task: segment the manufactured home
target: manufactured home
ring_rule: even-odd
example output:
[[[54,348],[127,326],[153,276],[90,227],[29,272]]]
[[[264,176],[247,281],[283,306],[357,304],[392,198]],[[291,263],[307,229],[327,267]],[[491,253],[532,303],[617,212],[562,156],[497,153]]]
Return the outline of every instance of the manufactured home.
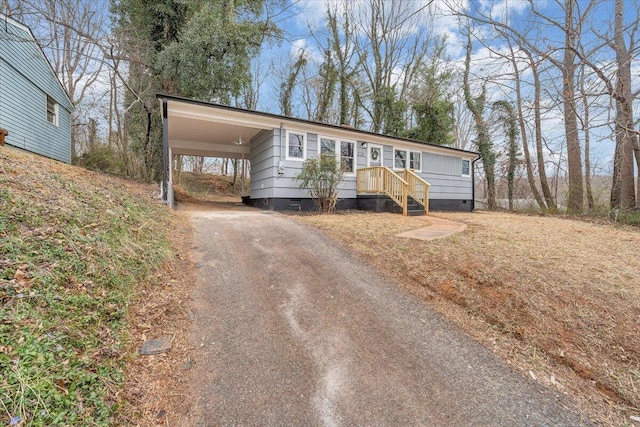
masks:
[[[5,135],[4,143],[67,163],[71,163],[71,119],[72,103],[29,28],[17,21],[0,13],[0,132]]]
[[[245,204],[271,210],[313,210],[314,204],[307,189],[301,189],[295,178],[300,172],[305,160],[320,155],[335,155],[344,169],[344,177],[339,189],[338,209],[393,210],[407,214],[432,210],[468,211],[474,210],[474,185],[473,166],[478,157],[478,153],[367,132],[355,129],[203,102],[158,93],[162,109],[164,156],[163,196],[168,204],[173,206],[171,159],[176,155],[189,155],[243,159],[250,162],[250,193],[242,199]]]

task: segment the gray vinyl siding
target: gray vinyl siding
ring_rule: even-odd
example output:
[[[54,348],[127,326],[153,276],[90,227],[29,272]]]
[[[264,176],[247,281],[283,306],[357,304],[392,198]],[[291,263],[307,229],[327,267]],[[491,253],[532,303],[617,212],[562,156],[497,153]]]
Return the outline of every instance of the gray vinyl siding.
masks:
[[[431,184],[430,189],[430,199],[445,199],[470,200],[473,196],[471,176],[461,176],[462,168],[462,158],[460,157],[437,154],[422,151],[422,172],[418,174]]]
[[[265,131],[261,132],[253,138],[250,144],[250,154],[251,176],[250,185],[252,198],[269,198],[273,197],[273,190],[275,179],[278,173],[277,168],[277,160],[275,157],[275,151],[279,133],[279,128],[274,131]]]
[[[251,141],[251,198],[309,198],[308,189],[299,189],[299,183],[295,179],[302,169],[303,160],[286,159],[287,142],[285,129],[282,141],[282,157],[280,142],[280,128],[262,132]],[[461,157],[430,153],[418,148],[412,150],[422,153],[422,172],[417,173],[430,184],[430,199],[457,200],[472,200],[472,177],[461,176]],[[340,198],[357,198],[356,176],[345,176],[340,187]],[[305,133],[306,143],[305,160],[318,155],[318,134]],[[367,141],[357,140],[356,145],[356,169],[367,167],[367,157],[368,149],[361,146]],[[383,145],[383,165],[393,169],[393,145]],[[278,161],[284,162],[285,167],[284,174],[278,175]],[[299,129],[293,132],[300,133]]]
[[[279,198],[310,198],[308,189],[300,189],[300,183],[294,179],[299,174],[302,169],[303,161],[299,160],[286,159],[286,155],[282,157],[285,164],[285,173],[282,175],[277,175],[275,182],[276,188],[274,197]],[[356,189],[356,180],[355,176],[345,176],[342,183],[339,187],[339,198],[354,198],[357,196]],[[316,157],[318,154],[318,135],[311,133],[305,133],[306,143],[306,148],[305,159]],[[275,151],[278,156],[280,152],[279,139],[274,138],[274,141],[277,146]],[[286,140],[283,138],[283,150],[287,150]],[[275,164],[281,159],[278,157]],[[294,130],[293,132],[299,133],[299,131]],[[255,197],[252,192],[252,197]]]
[[[10,131],[5,141],[11,145],[68,163],[71,163],[71,119],[70,115],[72,107],[65,93],[42,53],[30,34],[21,28],[16,27],[0,18],[0,127]],[[47,94],[58,103],[58,127],[47,121]]]

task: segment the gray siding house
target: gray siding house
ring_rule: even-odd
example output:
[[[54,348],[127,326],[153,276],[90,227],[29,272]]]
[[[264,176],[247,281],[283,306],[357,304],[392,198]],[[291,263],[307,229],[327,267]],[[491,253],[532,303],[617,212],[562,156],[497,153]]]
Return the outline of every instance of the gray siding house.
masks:
[[[29,28],[12,19],[0,14],[0,128],[9,132],[4,141],[10,145],[67,163],[71,163],[71,119],[72,103],[38,44]]]
[[[295,178],[300,171],[305,160],[324,154],[335,155],[346,170],[340,187],[338,208],[361,209],[380,211],[388,207],[390,199],[402,207],[403,200],[414,199],[427,209],[440,210],[470,211],[474,209],[473,163],[479,158],[478,153],[382,135],[354,129],[196,101],[162,94],[157,94],[162,107],[165,156],[164,196],[169,204],[173,204],[171,160],[176,154],[245,159],[250,162],[250,195],[242,199],[247,204],[273,210],[287,210],[310,209],[314,206],[307,189],[301,189]]]

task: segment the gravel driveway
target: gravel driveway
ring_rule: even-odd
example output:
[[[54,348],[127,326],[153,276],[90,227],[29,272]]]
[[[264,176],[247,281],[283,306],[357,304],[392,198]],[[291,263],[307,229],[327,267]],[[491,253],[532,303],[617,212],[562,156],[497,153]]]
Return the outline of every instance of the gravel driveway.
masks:
[[[374,269],[325,237],[321,232],[275,213],[254,211],[234,212],[191,212],[196,242],[193,252],[198,278],[193,307],[194,321],[192,333],[194,356],[192,400],[194,405],[184,425],[197,426],[237,425],[242,426],[356,426],[395,425],[466,426],[574,426],[586,424],[564,408],[570,406],[565,400],[514,373],[494,356],[399,286],[379,276]]]

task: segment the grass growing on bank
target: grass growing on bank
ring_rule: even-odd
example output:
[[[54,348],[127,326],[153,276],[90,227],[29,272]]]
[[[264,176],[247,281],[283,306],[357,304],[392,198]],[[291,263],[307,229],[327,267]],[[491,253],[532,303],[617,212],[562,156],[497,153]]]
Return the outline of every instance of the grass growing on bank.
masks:
[[[126,338],[123,333],[126,322],[128,303],[135,293],[136,284],[147,279],[171,254],[169,244],[160,230],[169,212],[146,195],[132,193],[125,181],[93,173],[6,148],[0,148],[0,424],[27,425],[107,425],[121,403],[119,393],[123,380]]]

